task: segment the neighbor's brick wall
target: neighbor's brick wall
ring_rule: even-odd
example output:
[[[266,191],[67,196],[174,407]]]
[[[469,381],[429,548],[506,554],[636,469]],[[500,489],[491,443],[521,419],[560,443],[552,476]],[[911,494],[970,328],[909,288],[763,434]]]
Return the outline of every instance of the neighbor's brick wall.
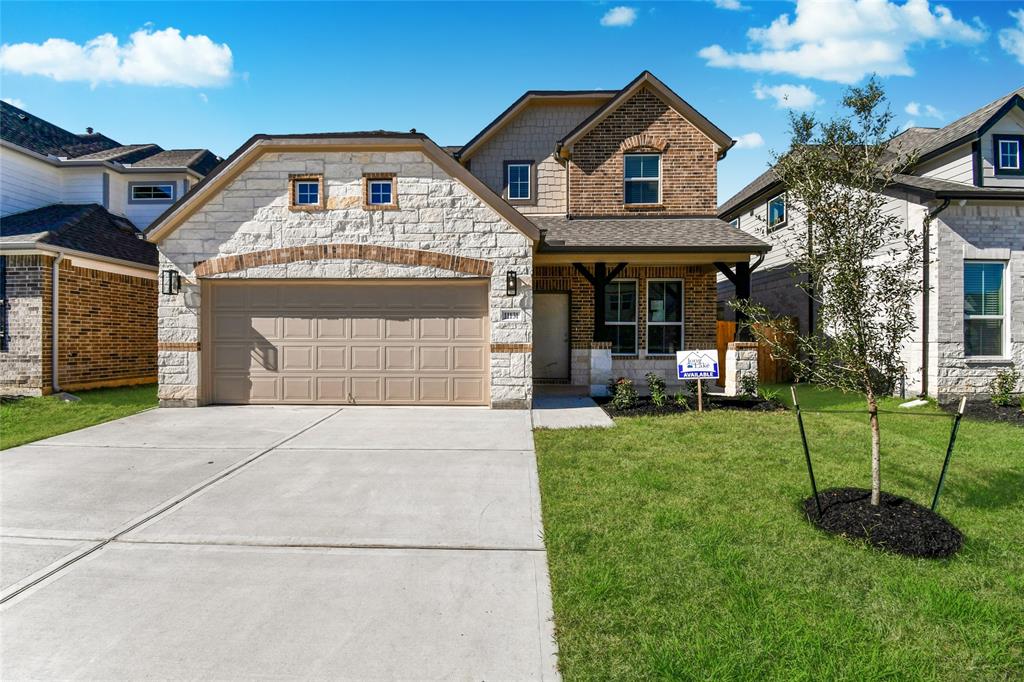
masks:
[[[574,145],[569,170],[570,193],[569,210],[572,215],[635,215],[639,214],[714,215],[717,203],[717,145],[645,86]],[[629,208],[624,206],[622,142],[627,138],[645,132],[669,142],[662,154],[662,203],[659,207]]]
[[[157,280],[72,266],[72,261],[66,260],[60,264],[58,366],[60,386],[67,390],[155,381],[157,370]]]
[[[670,383],[674,382],[675,359],[663,357],[647,357],[645,352],[647,335],[646,315],[647,305],[647,280],[654,278],[677,278],[683,280],[684,298],[684,345],[686,349],[716,348],[716,304],[717,290],[714,266],[654,266],[629,266],[617,277],[637,280],[638,298],[638,356],[613,356],[613,375],[629,377],[642,384],[646,373],[652,371],[662,373]],[[576,351],[588,350],[593,346],[594,295],[590,283],[570,265],[537,266],[534,278],[534,292],[568,291],[570,295],[570,320],[572,357],[579,355]],[[585,383],[580,372],[582,368],[574,360],[572,383]],[[594,264],[587,262],[586,266],[592,273]]]
[[[8,306],[8,317],[9,341],[8,350],[0,353],[0,394],[39,395],[49,390],[50,317],[50,258],[38,255],[25,256],[7,256],[7,274],[6,291]]]

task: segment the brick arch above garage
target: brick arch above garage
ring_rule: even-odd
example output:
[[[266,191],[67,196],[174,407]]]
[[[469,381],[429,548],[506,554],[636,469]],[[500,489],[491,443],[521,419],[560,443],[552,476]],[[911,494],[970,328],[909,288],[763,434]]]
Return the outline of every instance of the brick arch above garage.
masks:
[[[368,244],[330,243],[278,248],[213,258],[197,263],[193,273],[198,277],[206,277],[240,271],[261,266],[287,264],[296,262],[347,259],[364,260],[397,265],[422,266],[434,267],[468,275],[491,276],[494,263],[485,260],[430,251]]]

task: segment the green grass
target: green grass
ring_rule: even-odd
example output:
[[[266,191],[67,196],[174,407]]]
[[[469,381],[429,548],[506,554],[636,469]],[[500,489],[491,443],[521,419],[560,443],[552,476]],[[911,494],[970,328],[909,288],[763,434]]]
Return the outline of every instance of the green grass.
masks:
[[[939,509],[967,535],[962,553],[947,561],[916,560],[892,555],[821,533],[802,518],[797,506],[810,492],[794,413],[718,412],[618,420],[617,429],[537,431],[536,439],[561,667],[565,679],[999,680],[1024,678],[1024,428],[964,419]],[[882,414],[883,489],[929,505],[948,439],[949,419]],[[870,486],[869,433],[866,416],[806,414],[805,421],[820,487]],[[803,409],[864,409],[860,398],[806,388],[800,392]],[[913,409],[913,413],[936,414],[934,406]]]
[[[52,397],[28,398],[0,404],[0,449],[5,449],[130,415],[157,406],[156,384],[140,386],[92,390],[75,393],[81,400],[77,402],[64,402]]]

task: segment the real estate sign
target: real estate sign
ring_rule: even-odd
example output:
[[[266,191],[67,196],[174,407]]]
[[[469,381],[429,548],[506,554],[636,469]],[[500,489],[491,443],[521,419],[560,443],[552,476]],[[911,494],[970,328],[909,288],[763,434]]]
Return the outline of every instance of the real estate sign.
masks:
[[[680,351],[676,352],[677,366],[677,379],[684,380],[715,379],[719,378],[719,366],[717,349],[711,350],[698,350]]]

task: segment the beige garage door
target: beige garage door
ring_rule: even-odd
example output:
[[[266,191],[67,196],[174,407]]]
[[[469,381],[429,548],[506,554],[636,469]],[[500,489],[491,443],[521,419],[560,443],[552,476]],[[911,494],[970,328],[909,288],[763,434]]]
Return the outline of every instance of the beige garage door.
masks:
[[[206,367],[212,381],[212,401],[218,403],[280,403],[482,405],[488,403],[489,351],[487,290],[486,283],[277,283],[251,280],[242,282],[218,282],[211,285],[210,343],[213,348]]]

